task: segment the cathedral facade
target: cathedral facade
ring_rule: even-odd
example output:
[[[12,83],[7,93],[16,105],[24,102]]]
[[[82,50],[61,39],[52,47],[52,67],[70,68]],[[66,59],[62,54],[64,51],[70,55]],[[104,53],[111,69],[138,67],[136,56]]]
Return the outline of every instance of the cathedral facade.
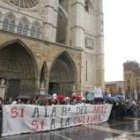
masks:
[[[20,95],[29,95],[33,96],[41,94],[63,93],[70,96],[72,92],[84,93],[86,91],[91,91],[96,86],[104,87],[104,68],[103,27],[103,21],[102,0],[0,0],[0,78],[6,80],[6,97],[10,97],[14,98]]]

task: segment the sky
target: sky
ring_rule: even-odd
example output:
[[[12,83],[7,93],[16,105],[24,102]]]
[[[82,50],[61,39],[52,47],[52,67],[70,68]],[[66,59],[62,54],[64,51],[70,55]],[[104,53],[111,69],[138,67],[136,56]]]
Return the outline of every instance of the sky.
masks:
[[[140,63],[140,12],[140,0],[103,0],[104,23],[104,43],[105,63],[105,81],[114,81],[123,80],[123,63],[127,61],[138,61],[136,62]]]

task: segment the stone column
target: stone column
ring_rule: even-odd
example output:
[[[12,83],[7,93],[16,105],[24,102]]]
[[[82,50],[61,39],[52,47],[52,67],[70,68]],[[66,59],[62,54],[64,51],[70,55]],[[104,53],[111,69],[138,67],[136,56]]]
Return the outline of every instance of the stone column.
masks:
[[[96,76],[97,81],[96,86],[104,86],[104,41],[103,26],[103,13],[102,0],[98,0],[97,3],[97,11],[96,15],[97,13],[96,19],[97,17],[96,22],[97,20],[96,25],[96,45],[97,43],[96,48],[96,61],[97,65],[95,66],[97,66],[96,70],[96,74],[97,78]]]
[[[84,48],[85,41],[84,30],[84,19],[85,21],[84,16],[85,9],[84,4],[84,0],[71,0],[71,5],[70,9],[71,13],[70,18],[70,40],[72,47],[79,47]]]
[[[35,89],[36,87],[35,92],[35,96],[38,96],[39,95],[40,83],[39,76],[36,80],[35,78],[35,84],[36,86]]]
[[[45,10],[43,11],[45,11],[44,18],[44,29],[43,27],[44,35],[44,40],[50,41],[52,42],[56,42],[56,35],[57,23],[58,7],[59,3],[58,0],[45,0],[45,4],[44,6]]]
[[[49,77],[50,76],[46,77],[45,82],[45,86],[46,96],[48,94],[49,86]]]

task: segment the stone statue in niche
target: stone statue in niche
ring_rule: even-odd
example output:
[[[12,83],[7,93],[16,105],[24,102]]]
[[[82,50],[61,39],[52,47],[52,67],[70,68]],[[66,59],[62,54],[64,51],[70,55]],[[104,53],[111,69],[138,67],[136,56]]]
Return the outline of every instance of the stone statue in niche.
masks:
[[[6,80],[4,79],[0,79],[0,96],[4,101],[6,90]]]
[[[40,85],[40,95],[45,95],[45,82],[43,80]]]

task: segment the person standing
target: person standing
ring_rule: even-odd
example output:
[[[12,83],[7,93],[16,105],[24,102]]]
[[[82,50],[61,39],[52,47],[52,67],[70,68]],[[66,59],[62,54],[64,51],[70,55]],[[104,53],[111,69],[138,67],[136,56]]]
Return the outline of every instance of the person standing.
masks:
[[[0,98],[0,138],[2,134],[2,108],[3,100],[4,99]]]

